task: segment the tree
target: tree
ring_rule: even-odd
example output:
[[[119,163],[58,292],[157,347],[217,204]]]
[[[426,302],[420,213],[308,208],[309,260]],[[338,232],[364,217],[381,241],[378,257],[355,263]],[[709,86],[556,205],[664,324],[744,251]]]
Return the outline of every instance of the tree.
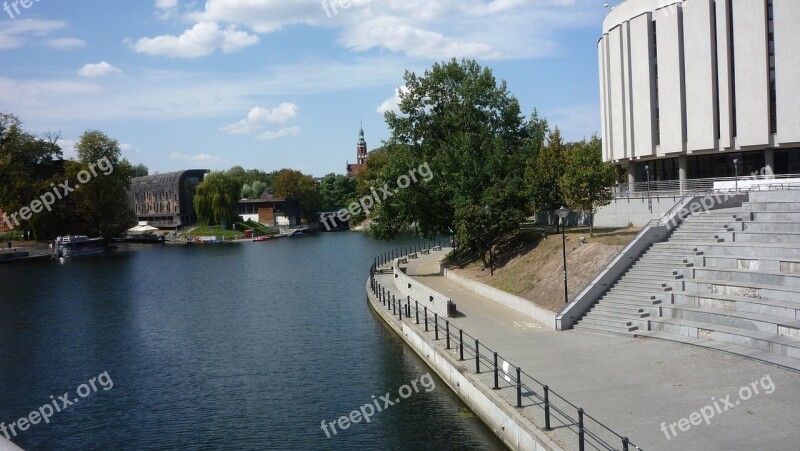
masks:
[[[508,91],[505,82],[498,83],[489,68],[483,68],[473,60],[458,62],[454,59],[447,63],[436,64],[421,77],[407,71],[405,77],[407,91],[401,94],[400,113],[389,112],[384,116],[393,133],[387,145],[391,148],[376,180],[378,186],[394,186],[401,175],[427,164],[434,175],[430,180],[417,182],[380,203],[372,214],[373,224],[369,230],[370,236],[389,239],[415,223],[418,234],[428,238],[455,233],[459,242],[466,244],[481,254],[485,267],[492,264],[484,258],[499,237],[517,228],[526,216],[527,204],[524,187],[524,169],[531,152],[525,141],[531,137],[517,100]]]
[[[299,201],[303,218],[308,222],[313,222],[317,220],[317,213],[320,209],[321,205],[321,197],[318,185],[315,179],[298,171],[288,169],[284,169],[278,174],[273,183],[274,193],[276,197],[288,199],[294,199]]]
[[[369,195],[371,189],[377,183],[380,173],[387,162],[390,149],[384,146],[375,149],[368,154],[366,162],[366,167],[356,175],[356,188],[358,195],[362,196]]]
[[[585,212],[589,215],[590,223],[590,236],[593,236],[593,216],[599,208],[609,204],[613,198],[611,187],[615,184],[616,176],[613,164],[602,161],[602,144],[599,137],[595,136],[589,141],[584,140],[574,145],[568,154],[567,163],[563,175],[560,179],[559,185],[567,203],[571,208]]]
[[[329,173],[320,182],[319,187],[321,198],[321,210],[326,211],[336,211],[346,207],[358,199],[358,194],[356,190],[356,179],[351,177]]]
[[[149,175],[149,168],[143,164],[139,164],[134,166],[132,166],[132,170],[131,177],[134,178],[141,177],[145,177]]]
[[[75,208],[84,225],[84,230],[90,234],[99,234],[107,240],[124,235],[127,229],[136,224],[136,218],[128,202],[128,194],[133,166],[126,160],[121,158],[121,152],[118,142],[110,138],[100,131],[87,131],[81,137],[75,148],[78,155],[78,162],[68,162],[66,169],[68,178],[73,181],[72,186],[77,188],[69,196],[75,199]]]
[[[549,134],[546,145],[542,147],[536,158],[529,160],[525,173],[527,189],[534,210],[550,212],[557,210],[565,203],[564,196],[560,187],[559,181],[564,171],[566,160],[566,146],[557,127]]]
[[[199,222],[211,225],[232,224],[238,216],[238,202],[240,198],[240,186],[234,177],[224,172],[212,172],[205,177],[204,181],[195,188],[194,206]]]

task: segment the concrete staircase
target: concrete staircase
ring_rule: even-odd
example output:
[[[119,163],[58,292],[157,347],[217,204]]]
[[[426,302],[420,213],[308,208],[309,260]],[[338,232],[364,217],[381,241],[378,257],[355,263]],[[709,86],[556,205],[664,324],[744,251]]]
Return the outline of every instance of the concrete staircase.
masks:
[[[578,329],[645,336],[683,342],[722,350],[800,369],[800,191],[751,192],[749,201],[738,208],[701,212],[688,217],[664,242],[653,244],[574,327]]]

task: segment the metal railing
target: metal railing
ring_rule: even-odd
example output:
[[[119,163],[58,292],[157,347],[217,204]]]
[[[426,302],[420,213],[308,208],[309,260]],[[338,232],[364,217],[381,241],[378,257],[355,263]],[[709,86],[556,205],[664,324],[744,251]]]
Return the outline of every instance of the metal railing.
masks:
[[[565,429],[575,434],[579,451],[588,449],[613,451],[620,450],[641,449],[626,437],[619,434],[533,376],[527,373],[462,329],[453,327],[449,319],[427,309],[423,300],[415,299],[411,296],[400,298],[392,292],[398,289],[382,285],[376,276],[381,273],[381,266],[415,252],[421,252],[420,248],[405,247],[394,251],[388,252],[377,258],[370,269],[370,288],[377,302],[400,321],[405,321],[417,326],[419,330],[449,351],[457,351],[459,361],[464,363],[468,371],[476,375],[486,388],[511,398],[514,406],[521,409],[529,406],[538,407],[535,417],[544,423],[546,431]],[[423,250],[442,249],[433,246]]]
[[[670,197],[683,196],[687,194],[699,194],[714,191],[714,183],[727,182],[734,184],[733,188],[723,190],[728,192],[735,191],[747,192],[751,189],[747,187],[746,181],[755,180],[769,182],[768,186],[761,187],[758,189],[800,189],[800,182],[781,182],[781,180],[794,179],[800,179],[800,174],[784,174],[780,175],[744,175],[737,177],[726,177],[674,180],[627,183],[619,183],[611,189],[616,199],[626,198],[661,197]],[[741,182],[741,187],[737,186]]]

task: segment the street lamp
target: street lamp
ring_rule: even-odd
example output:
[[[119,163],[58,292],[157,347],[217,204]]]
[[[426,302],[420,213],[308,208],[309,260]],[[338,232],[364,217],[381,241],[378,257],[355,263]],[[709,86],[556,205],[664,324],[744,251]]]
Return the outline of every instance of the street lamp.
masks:
[[[569,208],[563,207],[555,211],[560,218],[562,233],[562,241],[563,263],[564,289],[564,294],[565,304],[569,303],[568,302],[568,296],[567,273],[566,246],[565,223],[566,218],[570,212]]]
[[[647,180],[647,187],[648,207],[650,212],[652,213],[652,204],[650,192],[650,178],[649,165],[645,165],[646,176]]]
[[[735,191],[739,192],[738,191],[738,164],[739,160],[737,159],[733,159],[733,163],[735,172]]]
[[[492,243],[490,239],[489,246],[489,257],[490,275],[493,276],[493,268],[492,247]],[[488,236],[489,223],[489,219],[491,212],[491,207],[487,205],[486,205],[483,210],[484,213],[487,217],[487,234]]]

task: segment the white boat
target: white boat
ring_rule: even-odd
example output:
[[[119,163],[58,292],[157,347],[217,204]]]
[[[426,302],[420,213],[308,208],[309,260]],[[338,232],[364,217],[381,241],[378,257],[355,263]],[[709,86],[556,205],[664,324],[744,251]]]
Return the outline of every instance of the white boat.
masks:
[[[106,244],[103,238],[90,238],[80,235],[69,235],[57,237],[54,243],[53,250],[53,256],[57,258],[65,257],[64,258],[81,255],[100,253],[106,251]]]

